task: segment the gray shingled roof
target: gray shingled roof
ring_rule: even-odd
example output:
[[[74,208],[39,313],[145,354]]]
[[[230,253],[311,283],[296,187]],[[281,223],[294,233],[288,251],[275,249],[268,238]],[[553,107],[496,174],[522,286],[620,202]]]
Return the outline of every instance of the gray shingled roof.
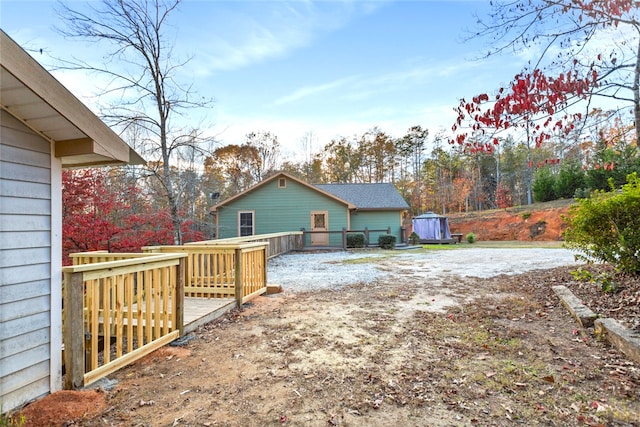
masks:
[[[314,186],[337,197],[353,204],[359,209],[409,209],[409,206],[392,183],[374,183],[372,184],[315,184]]]

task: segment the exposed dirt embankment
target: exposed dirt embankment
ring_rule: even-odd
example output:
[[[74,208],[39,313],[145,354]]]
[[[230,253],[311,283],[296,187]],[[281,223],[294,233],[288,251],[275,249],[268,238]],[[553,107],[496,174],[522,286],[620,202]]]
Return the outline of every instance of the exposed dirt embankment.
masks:
[[[567,214],[571,201],[563,201],[562,203],[546,204],[536,204],[526,207],[488,211],[478,213],[460,214],[448,214],[450,229],[452,233],[461,233],[465,236],[469,233],[475,233],[477,240],[488,240],[509,241],[513,240],[524,241],[549,241],[562,240],[562,234],[566,226],[563,216]]]

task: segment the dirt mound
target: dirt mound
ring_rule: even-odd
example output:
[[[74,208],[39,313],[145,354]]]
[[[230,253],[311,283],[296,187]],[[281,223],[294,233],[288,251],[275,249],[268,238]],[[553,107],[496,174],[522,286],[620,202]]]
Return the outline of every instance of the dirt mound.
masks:
[[[530,209],[512,209],[498,210],[469,214],[456,214],[448,215],[451,233],[460,233],[464,236],[473,232],[478,240],[489,241],[493,240],[502,241],[553,241],[562,240],[562,234],[566,227],[563,216],[567,214],[569,208],[568,204],[564,206],[555,207],[536,208],[534,204]]]
[[[10,423],[6,425],[21,425],[22,419],[27,426],[49,426],[53,427],[64,426],[77,423],[86,418],[92,418],[99,414],[107,408],[106,396],[103,392],[94,390],[78,391],[62,390],[47,396],[27,406],[18,414],[12,417],[14,424]]]

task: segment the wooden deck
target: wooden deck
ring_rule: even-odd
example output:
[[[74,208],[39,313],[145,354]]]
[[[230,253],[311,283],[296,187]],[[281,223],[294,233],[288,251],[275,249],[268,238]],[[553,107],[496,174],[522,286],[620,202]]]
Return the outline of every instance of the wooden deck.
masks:
[[[184,333],[188,333],[194,331],[199,327],[216,319],[236,307],[236,302],[234,298],[206,298],[184,297]]]

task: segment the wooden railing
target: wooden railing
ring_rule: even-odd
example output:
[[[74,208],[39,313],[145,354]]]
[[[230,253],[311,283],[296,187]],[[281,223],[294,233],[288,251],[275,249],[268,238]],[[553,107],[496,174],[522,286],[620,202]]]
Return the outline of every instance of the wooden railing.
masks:
[[[181,246],[160,246],[144,247],[143,251],[150,253],[184,253],[188,255],[185,265],[184,288],[185,296],[194,297],[217,298],[235,298],[238,306],[255,296],[266,292],[267,280],[267,263],[268,243],[242,243],[240,244],[192,244]]]
[[[80,265],[96,263],[140,258],[151,256],[147,253],[112,253],[105,250],[100,251],[95,251],[75,253],[69,255],[72,261],[73,265]]]
[[[363,234],[368,245],[377,245],[377,236],[384,234],[391,234],[391,228],[389,227],[386,229],[374,229],[370,230],[366,228],[362,230],[348,230],[344,227],[342,230],[328,231],[310,231],[303,228],[300,233],[303,233],[302,241],[304,246],[313,247],[312,243],[312,235],[325,235],[326,244],[318,245],[318,246],[347,248],[347,235],[358,233]],[[372,233],[375,236],[372,242],[371,237]]]
[[[183,324],[184,275],[186,254],[179,253],[163,254],[111,254],[104,252],[78,254],[73,257],[75,265],[63,268],[64,277],[63,302],[63,330],[65,369],[65,388],[70,389],[84,386],[124,366],[179,337],[182,332]]]
[[[263,242],[269,244],[268,248],[267,257],[271,258],[281,254],[304,248],[304,240],[302,231],[298,232],[288,232],[265,234],[231,238],[195,242],[185,244],[185,246],[220,245],[230,245],[244,243],[252,243]]]

